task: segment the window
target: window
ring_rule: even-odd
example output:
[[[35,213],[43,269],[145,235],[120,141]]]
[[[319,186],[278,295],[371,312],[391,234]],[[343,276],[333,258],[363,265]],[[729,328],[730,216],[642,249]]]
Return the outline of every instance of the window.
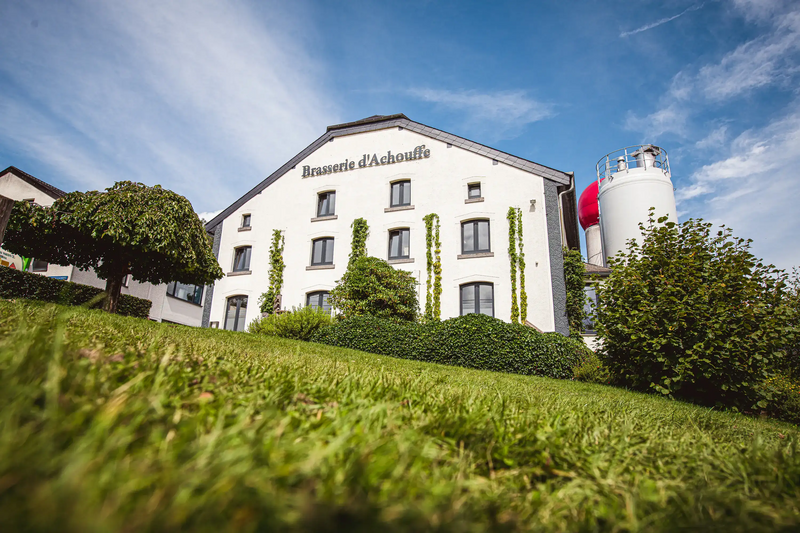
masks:
[[[582,326],[583,332],[592,334],[596,332],[594,321],[594,315],[597,303],[597,298],[596,291],[594,286],[585,286],[584,290],[586,297],[584,305],[585,318],[583,319]]]
[[[493,284],[489,283],[473,283],[460,286],[460,299],[461,315],[471,314],[469,313],[485,314],[490,316],[494,316],[493,299]]]
[[[389,253],[388,257],[390,260],[397,259],[407,259],[410,255],[410,248],[409,243],[410,231],[407,227],[403,229],[393,230],[389,232]]]
[[[128,289],[131,278],[131,275],[129,274],[125,276],[124,275],[122,282],[122,286]]]
[[[234,331],[244,331],[247,303],[248,299],[247,296],[236,296],[228,298],[227,302],[224,329]]]
[[[391,196],[390,207],[409,206],[411,203],[411,185],[410,180],[396,182],[391,184]]]
[[[328,303],[329,292],[325,291],[318,291],[307,294],[306,305],[316,309],[317,308],[321,308],[327,313],[331,313],[331,306],[329,302]]]
[[[474,220],[462,223],[462,254],[481,253],[490,252],[490,245],[489,220]]]
[[[334,238],[321,238],[312,241],[312,254],[311,265],[333,265]]]
[[[468,199],[476,199],[481,197],[481,184],[479,183],[468,184]]]
[[[249,246],[244,246],[235,249],[235,254],[234,258],[233,271],[236,272],[245,271],[249,271],[250,267],[251,247]]]
[[[251,214],[243,214],[242,217],[241,227],[244,228],[249,228],[251,225]]]
[[[171,282],[167,288],[167,295],[198,305],[200,305],[203,291],[203,286],[199,286],[191,284],[185,284],[177,282]]]
[[[330,191],[328,192],[320,193],[318,197],[317,217],[332,216],[335,214],[335,203],[336,195],[335,191]]]
[[[48,270],[48,264],[46,261],[35,259],[33,259],[31,269],[34,272],[44,272]]]

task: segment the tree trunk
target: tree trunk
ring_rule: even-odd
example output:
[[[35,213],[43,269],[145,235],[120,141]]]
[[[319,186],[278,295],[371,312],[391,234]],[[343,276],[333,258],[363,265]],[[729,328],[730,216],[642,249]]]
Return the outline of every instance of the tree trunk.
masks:
[[[111,275],[107,280],[105,291],[107,295],[103,306],[104,310],[115,315],[117,312],[118,304],[120,296],[123,279],[126,274],[121,274],[119,275]]]
[[[14,201],[4,196],[0,195],[0,245],[2,244],[6,228],[12,211],[14,206]]]

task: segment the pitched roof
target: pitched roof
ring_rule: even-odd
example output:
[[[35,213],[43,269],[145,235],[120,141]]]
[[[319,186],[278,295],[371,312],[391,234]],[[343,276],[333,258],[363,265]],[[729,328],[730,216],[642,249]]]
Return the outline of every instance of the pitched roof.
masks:
[[[0,172],[0,176],[10,173],[40,190],[51,197],[57,199],[67,194],[67,193],[13,166],[9,166],[4,170]]]
[[[612,270],[609,268],[588,263],[584,263],[586,275],[594,275],[607,276],[611,274]]]
[[[337,137],[397,127],[401,129],[406,129],[494,160],[550,180],[560,185],[570,185],[571,175],[472,141],[425,125],[408,119],[404,114],[394,114],[392,115],[376,115],[353,122],[329,126],[323,135],[253,188],[206,224],[206,228],[209,232],[236,210],[270,185],[323,145]]]

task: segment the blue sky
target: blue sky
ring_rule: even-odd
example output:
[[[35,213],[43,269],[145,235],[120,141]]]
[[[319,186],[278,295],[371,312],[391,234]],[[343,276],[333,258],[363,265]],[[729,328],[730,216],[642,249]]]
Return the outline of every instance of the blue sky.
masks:
[[[354,1],[294,2],[29,1],[5,0],[0,11],[0,169],[12,164],[65,190],[103,189],[122,179],[162,185],[189,197],[197,211],[208,215],[227,206],[324,132],[326,126],[379,114],[405,113],[409,118],[576,175],[579,193],[595,178],[595,162],[608,152],[643,141],[658,144],[669,152],[681,220],[700,217],[732,227],[736,235],[754,239],[754,253],[785,269],[800,264],[797,230],[800,221],[800,3],[780,0],[507,2],[427,1],[381,2]]]

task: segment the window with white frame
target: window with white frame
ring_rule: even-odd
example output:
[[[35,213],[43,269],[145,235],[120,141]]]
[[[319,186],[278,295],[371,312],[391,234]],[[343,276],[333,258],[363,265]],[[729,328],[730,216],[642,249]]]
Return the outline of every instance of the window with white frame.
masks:
[[[402,228],[389,231],[389,249],[388,258],[389,260],[402,259],[408,259],[410,256],[410,232],[409,228]]]
[[[250,228],[251,226],[251,214],[243,214],[242,217],[241,224],[241,228]]]
[[[483,282],[465,284],[460,286],[460,314],[463,315],[474,313],[494,316],[493,283]]]

